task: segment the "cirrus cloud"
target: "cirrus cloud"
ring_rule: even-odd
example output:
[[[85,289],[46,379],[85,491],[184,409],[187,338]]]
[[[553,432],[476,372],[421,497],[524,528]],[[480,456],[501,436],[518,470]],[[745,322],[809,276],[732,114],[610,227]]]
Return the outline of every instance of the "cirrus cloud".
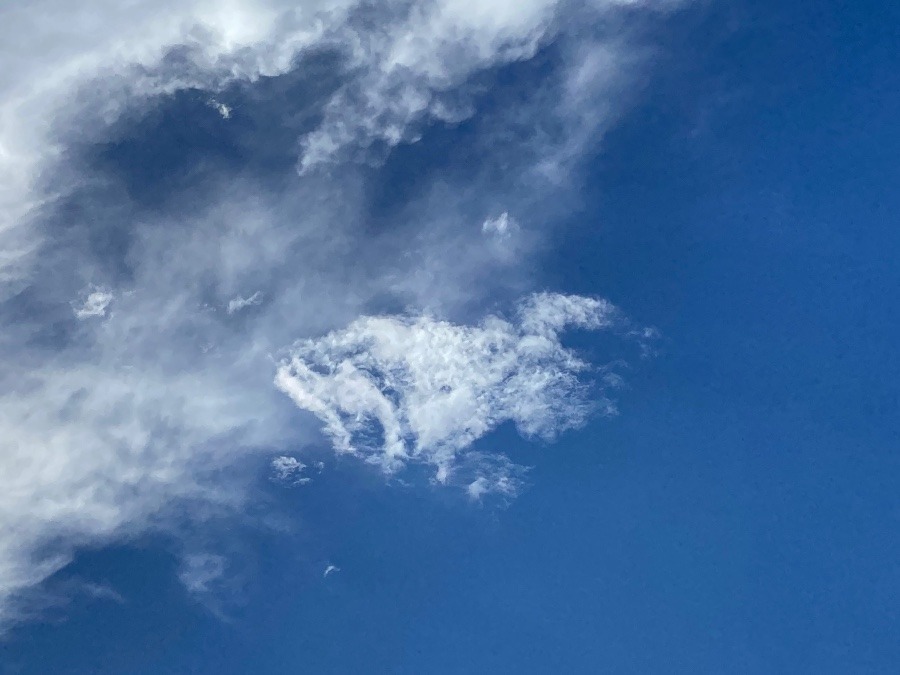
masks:
[[[560,333],[568,327],[596,330],[615,325],[618,313],[608,302],[593,298],[540,293],[521,301],[514,321],[491,315],[475,326],[462,326],[428,317],[379,316],[359,318],[342,330],[295,344],[277,372],[276,383],[300,407],[318,416],[337,452],[359,454],[391,473],[413,460],[434,465],[438,482],[447,483],[459,458],[477,440],[504,422],[512,421],[523,435],[551,439],[564,430],[581,425],[592,408],[609,405],[595,390],[590,398],[579,376],[589,365],[560,343]],[[479,475],[467,488],[475,498],[489,490],[488,479]]]
[[[297,481],[303,462],[283,454],[318,439],[316,426],[299,422],[294,404],[317,415],[336,451],[357,454],[391,472],[415,461],[433,467],[436,481],[461,487],[473,499],[516,494],[526,473],[503,455],[474,447],[491,429],[510,421],[526,436],[549,438],[609,406],[602,383],[588,390],[589,364],[561,343],[564,329],[613,329],[621,319],[604,300],[548,293],[527,295],[510,318],[475,313],[537,286],[530,269],[560,209],[559,178],[613,120],[635,55],[625,39],[601,28],[618,11],[651,11],[659,3],[606,0],[474,3],[463,0],[404,0],[373,4],[344,0],[212,0],[72,3],[40,0],[0,7],[0,186],[0,403],[0,620],[15,620],[17,600],[70,562],[78,551],[160,530],[182,536],[173,520],[242,509],[250,478],[223,485],[223,474],[251,456],[284,458],[272,467]],[[257,165],[219,166],[215,152],[190,156],[181,143],[169,151],[190,168],[169,185],[132,157],[108,158],[129,141],[134,152],[160,146],[160,129],[145,121],[191,97],[215,124],[217,144],[261,158]],[[404,196],[378,164],[392,148],[417,141],[430,124],[452,125],[472,116],[485,124],[471,146],[479,168],[452,176],[422,171],[413,194]],[[505,66],[526,61],[555,41],[562,57],[547,77],[516,86],[520,106],[478,110],[478,80]],[[186,559],[181,580],[194,591],[215,587],[226,561],[202,556]],[[319,55],[329,54],[328,87],[291,89],[292,77],[314,66]],[[188,137],[203,130],[201,116],[176,118]],[[370,194],[377,189],[400,204],[378,211]],[[518,125],[529,129],[523,142],[510,141],[503,130]],[[290,168],[273,179],[269,151]],[[162,195],[149,203],[135,195],[154,186]],[[73,289],[89,289],[73,303]]]

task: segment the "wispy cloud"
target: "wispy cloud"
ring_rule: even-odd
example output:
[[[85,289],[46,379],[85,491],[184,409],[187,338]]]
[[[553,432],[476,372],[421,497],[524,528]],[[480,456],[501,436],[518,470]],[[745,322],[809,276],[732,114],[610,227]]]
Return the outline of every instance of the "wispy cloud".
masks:
[[[271,463],[274,475],[274,479],[278,482],[294,485],[301,485],[309,483],[312,479],[302,474],[308,466],[294,457],[284,456],[280,456],[273,459]]]
[[[506,420],[527,436],[548,437],[582,423],[590,409],[604,409],[602,377],[589,395],[590,366],[561,343],[565,328],[603,329],[618,321],[613,308],[601,300],[554,294],[528,295],[510,317],[475,312],[534,290],[533,264],[560,208],[561,175],[617,116],[637,49],[600,28],[622,6],[632,13],[655,3],[534,1],[472,4],[460,1],[361,3],[350,0],[266,0],[73,3],[39,0],[0,11],[0,195],[0,409],[0,621],[16,618],[13,599],[68,564],[82,546],[99,546],[189,517],[243,509],[248,476],[222,487],[222,476],[253,452],[279,456],[272,471],[304,481],[302,461],[285,454],[320,436],[282,395],[318,415],[337,451],[357,454],[392,472],[413,461],[432,466],[437,481],[460,487],[474,500],[515,495],[526,474],[499,453],[475,452],[472,443]],[[129,164],[95,160],[153,119],[178,93],[197,102],[199,118],[178,120],[188,131],[217,112],[232,123],[214,125],[247,157],[264,145],[259,165],[224,166],[207,156],[184,158],[203,180],[155,184]],[[475,169],[446,176],[422,170],[414,194],[386,191],[396,203],[376,214],[370,194],[386,179],[377,168],[391,148],[416,141],[431,123],[451,125],[472,116],[480,133],[468,146]],[[549,43],[560,44],[561,64],[515,93],[520,105],[478,109],[477,80],[508,64],[526,61]],[[216,585],[226,561],[210,553],[185,557],[180,575],[187,588],[200,592]],[[327,86],[285,97],[278,89],[291,74],[313,66],[328,54]],[[240,125],[251,104],[258,106],[259,124]],[[272,179],[272,155],[284,162],[285,174]],[[154,201],[135,196],[146,187],[162,192]]]
[[[507,212],[503,212],[498,217],[486,219],[482,225],[482,232],[487,235],[496,237],[502,239],[508,238],[519,229],[518,223]]]
[[[115,296],[109,291],[101,289],[95,289],[88,293],[82,302],[74,307],[74,314],[79,319],[86,319],[105,316],[108,308]]]
[[[221,581],[225,575],[227,565],[224,557],[216,554],[200,553],[186,555],[182,560],[181,568],[178,574],[180,580],[188,591],[195,594],[204,594],[213,592],[215,588]]]
[[[299,406],[317,415],[337,452],[359,454],[393,472],[413,460],[434,465],[438,482],[445,483],[450,478],[457,460],[477,440],[503,422],[512,421],[524,435],[552,438],[562,431],[580,425],[602,392],[594,391],[590,399],[579,377],[589,366],[560,342],[560,334],[567,326],[598,330],[614,324],[616,309],[601,299],[543,293],[531,296],[520,304],[515,318],[511,321],[491,315],[475,326],[457,325],[429,317],[383,316],[359,318],[344,329],[318,338],[297,343],[279,369],[275,384]],[[491,489],[503,490],[502,480],[478,477],[467,488],[475,498]]]

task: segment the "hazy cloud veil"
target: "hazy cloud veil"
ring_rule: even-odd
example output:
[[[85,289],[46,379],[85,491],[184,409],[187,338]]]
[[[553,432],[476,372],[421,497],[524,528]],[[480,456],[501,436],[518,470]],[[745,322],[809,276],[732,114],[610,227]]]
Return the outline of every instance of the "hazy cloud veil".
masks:
[[[522,471],[502,456],[474,453],[470,444],[503,422],[512,421],[524,435],[550,438],[609,405],[589,364],[562,343],[565,329],[621,329],[625,320],[604,300],[544,292],[528,273],[562,208],[556,198],[616,115],[646,46],[629,42],[627,27],[674,5],[626,0],[479,2],[448,0],[359,3],[348,0],[258,0],[146,2],[39,0],[0,8],[0,321],[0,620],[16,620],[17,598],[69,562],[79,547],[101,545],[167,524],[172,508],[241,509],[241,490],[219,488],[215,472],[255,453],[272,459],[281,479],[302,484],[304,463],[283,454],[325,436],[337,452],[356,454],[393,473],[412,461],[432,466],[437,481],[463,487],[471,497],[515,493]],[[393,190],[391,152],[420,140],[429,129],[468,121],[480,131],[466,150],[481,169],[422,175],[412,191]],[[541,86],[517,94],[517,106],[485,101],[485,77],[540,57],[547,60]],[[224,565],[220,558],[186,558],[182,576],[188,588],[206,588]],[[203,147],[162,139],[153,120],[166,115],[208,142]],[[375,204],[374,186],[396,197],[390,206]]]

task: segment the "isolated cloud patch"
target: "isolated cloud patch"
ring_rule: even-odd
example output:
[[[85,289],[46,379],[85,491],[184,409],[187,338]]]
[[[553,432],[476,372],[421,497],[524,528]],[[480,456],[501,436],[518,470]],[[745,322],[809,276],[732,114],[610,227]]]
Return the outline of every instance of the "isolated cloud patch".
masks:
[[[259,305],[262,301],[262,293],[258,291],[247,297],[237,296],[229,301],[226,308],[227,313],[231,315],[248,307]]]
[[[114,299],[114,295],[110,291],[100,288],[92,288],[80,304],[73,306],[73,310],[76,317],[81,320],[105,316],[109,306]]]
[[[277,482],[288,485],[303,485],[309,483],[312,479],[303,475],[307,465],[294,457],[286,456],[278,456],[272,460],[271,465],[273,473],[273,479]]]
[[[495,218],[488,218],[482,225],[482,231],[485,235],[495,237],[499,239],[504,239],[508,238],[513,234],[518,231],[519,227],[518,223],[510,216],[508,212],[504,212]]]
[[[203,553],[193,553],[183,557],[178,575],[179,579],[189,593],[195,596],[203,596],[216,593],[223,586],[228,565],[225,557],[217,554]]]
[[[602,299],[543,293],[532,295],[520,303],[512,321],[491,315],[475,326],[453,324],[426,316],[380,316],[359,318],[344,329],[319,338],[297,342],[278,370],[275,383],[300,407],[317,415],[337,452],[358,454],[392,473],[412,460],[434,465],[438,482],[451,482],[453,472],[473,442],[504,422],[512,421],[523,436],[551,439],[563,430],[579,426],[596,406],[609,407],[601,392],[592,400],[582,376],[590,366],[560,342],[560,333],[567,328],[602,329],[618,324],[616,308]],[[474,499],[489,491],[514,492],[512,472],[493,468],[488,476],[477,472],[465,485]]]

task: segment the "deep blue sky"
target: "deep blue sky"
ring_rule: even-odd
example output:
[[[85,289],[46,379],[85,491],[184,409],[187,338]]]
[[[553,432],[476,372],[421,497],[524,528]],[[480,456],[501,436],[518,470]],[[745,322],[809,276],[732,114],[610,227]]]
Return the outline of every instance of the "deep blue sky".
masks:
[[[524,441],[507,427],[479,441],[531,466],[530,487],[506,509],[477,505],[421,482],[389,489],[375,470],[353,461],[334,463],[308,487],[266,489],[271,508],[300,525],[288,538],[229,523],[214,536],[239,550],[244,580],[215,611],[189,597],[176,579],[177,560],[153,539],[85,553],[60,574],[113,586],[125,602],[74,600],[57,618],[18,626],[2,646],[3,672],[18,673],[894,673],[899,669],[900,539],[896,537],[900,507],[897,419],[900,369],[897,353],[900,232],[895,221],[900,208],[900,80],[896,52],[900,15],[888,2],[767,2],[695,9],[668,25],[660,65],[635,105],[605,139],[590,163],[560,235],[536,274],[546,287],[608,297],[637,321],[660,330],[656,357],[631,364],[616,418],[595,420],[552,445]],[[436,153],[467,127],[426,133],[415,151],[418,162],[441,161]],[[242,153],[210,144],[209,153],[240,165]],[[153,186],[153,158],[141,158],[142,184]],[[325,561],[342,568],[323,580]]]

